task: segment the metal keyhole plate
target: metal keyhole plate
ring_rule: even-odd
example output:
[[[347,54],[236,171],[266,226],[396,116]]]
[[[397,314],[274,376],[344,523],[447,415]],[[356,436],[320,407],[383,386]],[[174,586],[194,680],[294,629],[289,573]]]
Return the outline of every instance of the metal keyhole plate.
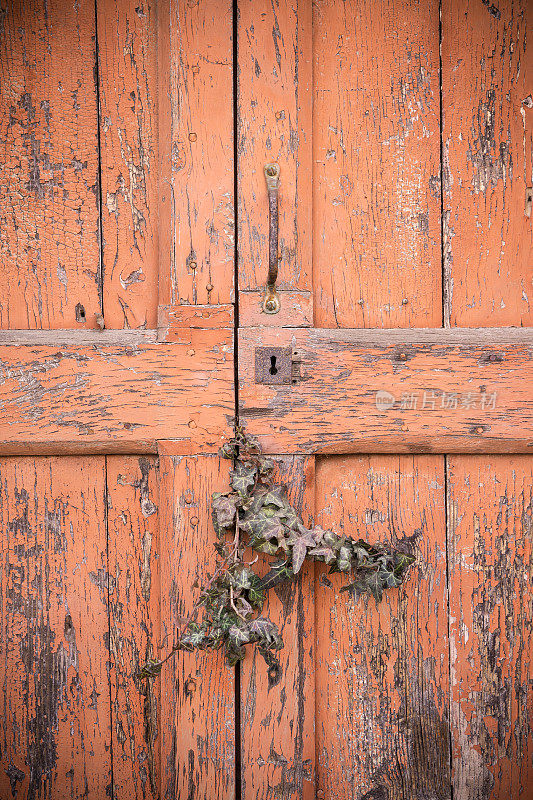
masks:
[[[255,373],[256,383],[275,385],[291,384],[292,380],[292,348],[266,347],[258,347],[255,351]]]

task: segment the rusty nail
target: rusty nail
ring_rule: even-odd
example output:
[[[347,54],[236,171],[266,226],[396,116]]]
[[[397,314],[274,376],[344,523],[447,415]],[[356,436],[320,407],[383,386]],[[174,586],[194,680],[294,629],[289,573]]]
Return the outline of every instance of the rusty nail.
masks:
[[[193,349],[189,349],[187,352],[189,356],[194,356],[195,354],[195,350]]]
[[[274,301],[272,300],[268,300],[265,305],[265,306],[268,311],[272,311],[275,309],[276,305]]]
[[[360,306],[363,306],[364,304],[364,300],[362,299],[360,299],[357,301]]]
[[[213,286],[210,282],[209,284],[207,284],[206,288],[208,292],[212,291],[214,287]]]
[[[399,354],[398,358],[403,361],[407,360],[407,354],[404,352],[403,352]]]
[[[476,433],[478,434],[482,434],[484,431],[483,427],[482,426],[478,426],[476,429]]]
[[[198,517],[194,516],[190,519],[190,520],[191,525],[195,526],[198,525],[199,520]]]
[[[104,318],[102,314],[96,314],[96,322],[100,330],[103,330],[105,327],[105,323]]]
[[[406,305],[408,304],[408,300],[407,298],[403,298],[401,302],[402,302],[402,305]]]
[[[195,271],[197,268],[197,262],[193,261],[189,263],[189,268],[191,271]]]
[[[194,142],[197,140],[197,134],[193,132],[189,134],[189,141]]]
[[[196,426],[196,422],[194,420],[190,420],[188,424],[189,427],[191,428],[195,428]]]

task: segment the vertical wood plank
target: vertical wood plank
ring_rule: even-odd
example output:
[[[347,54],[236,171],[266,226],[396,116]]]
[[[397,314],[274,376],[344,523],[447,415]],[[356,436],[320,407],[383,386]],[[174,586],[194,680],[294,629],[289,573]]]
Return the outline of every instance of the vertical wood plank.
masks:
[[[158,655],[154,650],[159,640],[159,606],[160,600],[157,461],[153,458],[112,456],[107,459],[108,512],[109,594],[110,632],[109,638],[114,798],[118,800],[158,800],[160,785],[160,762],[158,726],[160,719],[159,680],[139,681],[137,672],[145,661]]]
[[[526,187],[533,185],[533,103],[532,99],[533,53],[528,36],[533,27],[533,6],[529,0],[499,0],[495,3],[475,0],[442,0],[442,89],[443,117],[444,217],[443,221],[447,307],[446,314],[451,325],[467,326],[533,325],[533,272],[531,268],[533,253],[533,220],[525,214]]]
[[[449,501],[450,627],[454,797],[480,800],[530,797],[533,785],[533,753],[530,706],[533,695],[531,579],[532,569],[533,459],[527,456],[455,457],[449,459]]]
[[[440,156],[439,69],[439,1],[375,0],[339,3],[334,0],[317,0],[314,6],[313,209],[313,275],[316,314],[314,323],[320,327],[433,327],[441,325]]]
[[[233,800],[235,793],[235,727],[234,670],[227,667],[222,653],[177,653],[163,668],[161,676],[161,797],[167,800],[202,797],[218,800]],[[210,504],[213,491],[224,491],[229,485],[229,462],[221,461],[218,456],[162,457],[160,461],[161,480],[160,487],[161,596],[161,640],[163,653],[171,648],[196,599],[192,584],[198,578],[200,585],[205,584],[207,573],[213,574],[215,559],[214,543],[216,539],[211,523]]]
[[[312,4],[305,0],[270,2],[263,0],[243,0],[239,5],[238,30],[238,150],[239,290],[264,290],[268,269],[268,204],[264,171],[265,162],[276,161],[280,164],[279,255],[278,288],[311,291],[311,244],[312,98]],[[269,317],[269,324],[277,324],[277,317]]]
[[[314,679],[314,566],[305,564],[296,582],[287,586],[281,585],[270,593],[262,614],[277,624],[284,642],[284,649],[278,653],[281,669],[278,681],[270,681],[265,662],[255,649],[249,652],[241,666],[241,734],[242,800],[255,800],[271,798],[278,800],[315,800]],[[307,524],[314,510],[314,458],[292,457],[277,457],[275,481],[288,485],[289,498]],[[255,568],[266,573],[272,560],[264,557]]]
[[[315,601],[317,650],[316,661],[316,714],[318,787],[325,799],[421,800],[427,798],[450,799],[448,693],[448,669],[444,469],[441,456],[353,456],[320,459],[317,463],[316,494],[317,521],[324,527],[370,541],[387,540],[412,547],[417,559],[404,586],[386,592],[379,607],[372,598],[355,599],[339,592],[347,578],[328,574],[324,565],[316,565]]]
[[[160,153],[161,167],[160,190],[160,305],[194,304],[225,304],[233,301],[234,225],[233,200],[233,114],[232,3],[228,0],[192,3],[185,0],[163,0],[159,12],[160,121]]]
[[[0,138],[3,143],[2,168],[0,172],[0,257],[3,267],[0,273],[0,328],[96,328],[96,316],[100,311],[99,284],[98,205],[98,129],[95,79],[95,6],[93,0],[84,0],[66,5],[59,0],[19,2],[11,0],[2,12],[2,28],[0,35]]]
[[[157,16],[155,3],[132,0],[99,0],[97,14],[99,64],[100,132],[102,188],[103,278],[103,303],[106,328],[156,328],[158,293],[158,164],[157,75]]]
[[[103,458],[27,458],[0,460],[1,599],[0,674],[2,721],[0,732],[1,753],[0,796],[7,798],[106,798],[111,792],[110,703],[106,645],[108,630],[107,597],[108,586],[105,513],[105,474]]]

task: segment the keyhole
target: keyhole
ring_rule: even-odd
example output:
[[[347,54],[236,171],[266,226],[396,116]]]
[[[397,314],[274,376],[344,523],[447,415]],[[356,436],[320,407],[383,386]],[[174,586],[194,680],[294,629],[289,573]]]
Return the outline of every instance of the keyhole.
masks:
[[[276,375],[278,372],[278,368],[277,370],[276,363],[277,358],[276,356],[272,356],[270,357],[271,363],[270,369],[269,371],[271,375]]]

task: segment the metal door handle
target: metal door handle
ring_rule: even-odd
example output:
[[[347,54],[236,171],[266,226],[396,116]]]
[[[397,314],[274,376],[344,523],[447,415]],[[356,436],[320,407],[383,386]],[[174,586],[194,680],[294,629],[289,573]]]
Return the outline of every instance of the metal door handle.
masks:
[[[265,164],[264,170],[267,187],[269,210],[269,265],[265,295],[262,307],[263,312],[269,314],[279,313],[280,308],[280,302],[276,287],[278,270],[279,213],[278,194],[280,168],[277,163]]]

